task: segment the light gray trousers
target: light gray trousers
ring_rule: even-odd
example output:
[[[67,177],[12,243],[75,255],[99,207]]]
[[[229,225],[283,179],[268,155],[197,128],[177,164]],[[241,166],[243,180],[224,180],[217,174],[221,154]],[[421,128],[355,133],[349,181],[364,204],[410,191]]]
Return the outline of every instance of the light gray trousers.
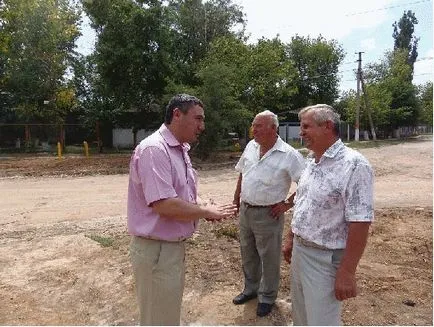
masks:
[[[140,325],[151,325],[155,326],[172,325],[180,325],[180,318],[182,298],[184,288],[185,272],[184,260],[185,258],[185,246],[184,242],[169,242],[145,239],[137,237],[133,237],[130,246],[130,254],[135,280],[136,289],[140,315]]]
[[[341,325],[341,302],[336,299],[334,288],[336,272],[343,254],[343,250],[322,250],[302,245],[294,238],[291,266],[291,282],[290,286],[292,305],[292,311],[293,325],[303,326],[310,325],[322,326],[331,325]]]
[[[244,274],[245,284],[243,293],[247,295],[254,293],[258,293],[258,298],[259,302],[273,304],[276,300],[279,287],[280,273],[282,237],[284,218],[283,214],[276,220],[271,217],[271,208],[251,208],[241,202],[240,211],[240,239],[241,255]]]

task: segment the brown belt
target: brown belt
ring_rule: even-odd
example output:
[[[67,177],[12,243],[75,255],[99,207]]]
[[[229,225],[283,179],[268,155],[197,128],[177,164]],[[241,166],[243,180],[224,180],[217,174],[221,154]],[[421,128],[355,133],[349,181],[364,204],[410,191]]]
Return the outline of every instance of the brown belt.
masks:
[[[301,244],[307,247],[316,248],[316,249],[325,250],[330,250],[330,249],[324,246],[316,244],[316,243],[306,240],[297,235],[294,235],[295,239]]]

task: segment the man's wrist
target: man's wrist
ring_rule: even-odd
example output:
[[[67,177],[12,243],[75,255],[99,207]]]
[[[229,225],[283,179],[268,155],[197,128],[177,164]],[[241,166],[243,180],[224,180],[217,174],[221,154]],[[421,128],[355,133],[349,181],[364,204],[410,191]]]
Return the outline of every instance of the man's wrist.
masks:
[[[287,236],[286,241],[288,243],[292,243],[293,241],[294,234],[291,232],[289,232]]]
[[[288,210],[293,207],[294,204],[291,198],[288,198],[288,199],[284,201],[284,205],[285,203],[288,207],[287,211]]]

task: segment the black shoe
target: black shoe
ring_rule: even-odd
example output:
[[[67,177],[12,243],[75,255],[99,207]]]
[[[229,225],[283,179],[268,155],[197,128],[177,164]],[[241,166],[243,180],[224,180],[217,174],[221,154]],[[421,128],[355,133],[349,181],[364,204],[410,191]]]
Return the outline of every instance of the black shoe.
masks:
[[[233,300],[233,303],[236,305],[244,304],[245,303],[252,299],[256,298],[257,296],[257,294],[255,293],[248,295],[243,294],[245,293],[240,293],[240,294],[236,296]]]
[[[262,317],[266,316],[267,315],[271,312],[273,304],[263,303],[258,303],[257,310],[257,316]]]

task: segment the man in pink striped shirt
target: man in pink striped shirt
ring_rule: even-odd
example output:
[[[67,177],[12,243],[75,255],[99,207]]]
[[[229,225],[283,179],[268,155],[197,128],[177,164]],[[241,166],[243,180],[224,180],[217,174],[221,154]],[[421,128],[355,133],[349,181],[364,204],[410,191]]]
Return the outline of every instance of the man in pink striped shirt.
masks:
[[[205,128],[203,103],[197,98],[186,94],[180,94],[173,97],[166,108],[165,123],[155,132],[143,140],[136,148],[131,158],[128,194],[128,230],[132,237],[130,252],[136,285],[141,325],[179,325],[181,304],[184,285],[184,265],[185,247],[183,241],[190,237],[197,228],[198,219],[219,220],[233,216],[236,212],[236,207],[232,205],[218,206],[200,206],[197,202],[197,175],[192,166],[188,152],[190,148],[189,144],[196,141]]]

